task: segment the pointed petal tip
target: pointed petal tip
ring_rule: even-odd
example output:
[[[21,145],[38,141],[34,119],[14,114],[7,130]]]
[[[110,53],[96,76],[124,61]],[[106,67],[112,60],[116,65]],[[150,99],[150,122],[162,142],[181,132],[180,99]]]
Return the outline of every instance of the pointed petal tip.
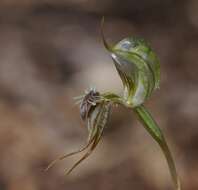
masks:
[[[106,49],[107,50],[111,52],[112,52],[112,49],[106,40],[105,36],[104,35],[104,27],[105,17],[103,16],[101,20],[101,35],[103,44]]]

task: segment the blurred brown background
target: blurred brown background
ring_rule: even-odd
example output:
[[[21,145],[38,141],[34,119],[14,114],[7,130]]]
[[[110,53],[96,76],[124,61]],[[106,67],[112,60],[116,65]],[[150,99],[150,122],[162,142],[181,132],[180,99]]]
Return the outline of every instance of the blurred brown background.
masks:
[[[121,81],[108,54],[101,43],[100,30],[100,21],[103,14],[106,18],[105,33],[109,42],[114,43],[129,35],[144,37],[152,46],[159,56],[161,63],[162,76],[161,89],[154,94],[147,104],[156,119],[165,133],[176,162],[183,188],[187,190],[198,190],[198,62],[198,1],[194,0],[149,0],[55,0],[47,0],[43,1],[35,0],[0,0],[0,154],[0,190],[94,190],[127,190],[131,189],[142,190],[173,189],[171,180],[165,160],[159,148],[130,111],[122,108],[114,108],[102,141],[93,154],[84,162],[68,177],[64,177],[64,169],[70,166],[77,158],[73,157],[58,164],[48,172],[44,174],[43,170],[49,162],[61,154],[75,150],[85,144],[87,135],[86,127],[80,119],[78,107],[74,103],[73,97],[83,93],[85,89],[94,86],[101,91],[111,90],[118,93],[122,91]]]

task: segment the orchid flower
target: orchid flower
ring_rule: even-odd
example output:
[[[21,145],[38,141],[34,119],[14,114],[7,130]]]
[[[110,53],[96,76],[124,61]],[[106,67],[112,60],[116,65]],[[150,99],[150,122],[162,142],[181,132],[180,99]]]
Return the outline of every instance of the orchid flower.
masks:
[[[80,104],[80,114],[83,121],[87,124],[88,134],[88,142],[82,149],[60,157],[51,163],[46,169],[47,170],[53,166],[58,160],[62,160],[68,157],[84,151],[86,151],[82,158],[75,163],[70,169],[65,172],[68,174],[78,165],[92,153],[101,139],[105,127],[109,118],[112,105],[121,105],[133,110],[144,127],[152,137],[159,145],[164,154],[167,161],[172,178],[175,186],[175,190],[181,190],[180,183],[172,156],[163,134],[158,125],[144,105],[144,104],[149,98],[155,90],[159,88],[160,80],[160,63],[157,56],[148,43],[141,39],[142,38],[128,37],[122,40],[113,46],[108,44],[104,37],[103,30],[104,19],[102,19],[101,29],[102,27],[102,37],[104,46],[109,53],[112,59],[123,84],[123,95],[120,96],[111,92],[107,92],[102,94],[94,89],[91,89],[81,96],[77,98]]]

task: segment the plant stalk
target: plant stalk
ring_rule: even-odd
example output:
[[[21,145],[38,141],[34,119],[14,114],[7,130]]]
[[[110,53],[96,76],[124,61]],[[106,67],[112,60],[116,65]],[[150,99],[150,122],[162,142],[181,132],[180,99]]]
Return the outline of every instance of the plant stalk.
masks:
[[[166,158],[169,168],[173,181],[175,186],[175,190],[181,190],[180,180],[179,179],[174,162],[173,158],[170,151],[163,134],[161,130],[158,126],[158,125],[149,112],[143,105],[140,105],[140,106],[133,108],[134,112],[137,114],[140,121],[143,125],[144,127],[160,146]]]

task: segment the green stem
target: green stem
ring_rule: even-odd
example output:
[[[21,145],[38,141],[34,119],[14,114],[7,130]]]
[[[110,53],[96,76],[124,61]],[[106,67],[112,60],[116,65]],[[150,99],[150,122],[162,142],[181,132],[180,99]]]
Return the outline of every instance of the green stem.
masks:
[[[145,129],[149,132],[150,135],[154,138],[161,148],[166,158],[169,168],[173,181],[175,185],[175,189],[177,190],[181,190],[180,183],[177,173],[175,165],[170,151],[165,139],[161,130],[158,126],[158,125],[152,117],[148,110],[142,105],[135,108],[134,109],[135,113],[138,115],[139,119],[143,125]]]

